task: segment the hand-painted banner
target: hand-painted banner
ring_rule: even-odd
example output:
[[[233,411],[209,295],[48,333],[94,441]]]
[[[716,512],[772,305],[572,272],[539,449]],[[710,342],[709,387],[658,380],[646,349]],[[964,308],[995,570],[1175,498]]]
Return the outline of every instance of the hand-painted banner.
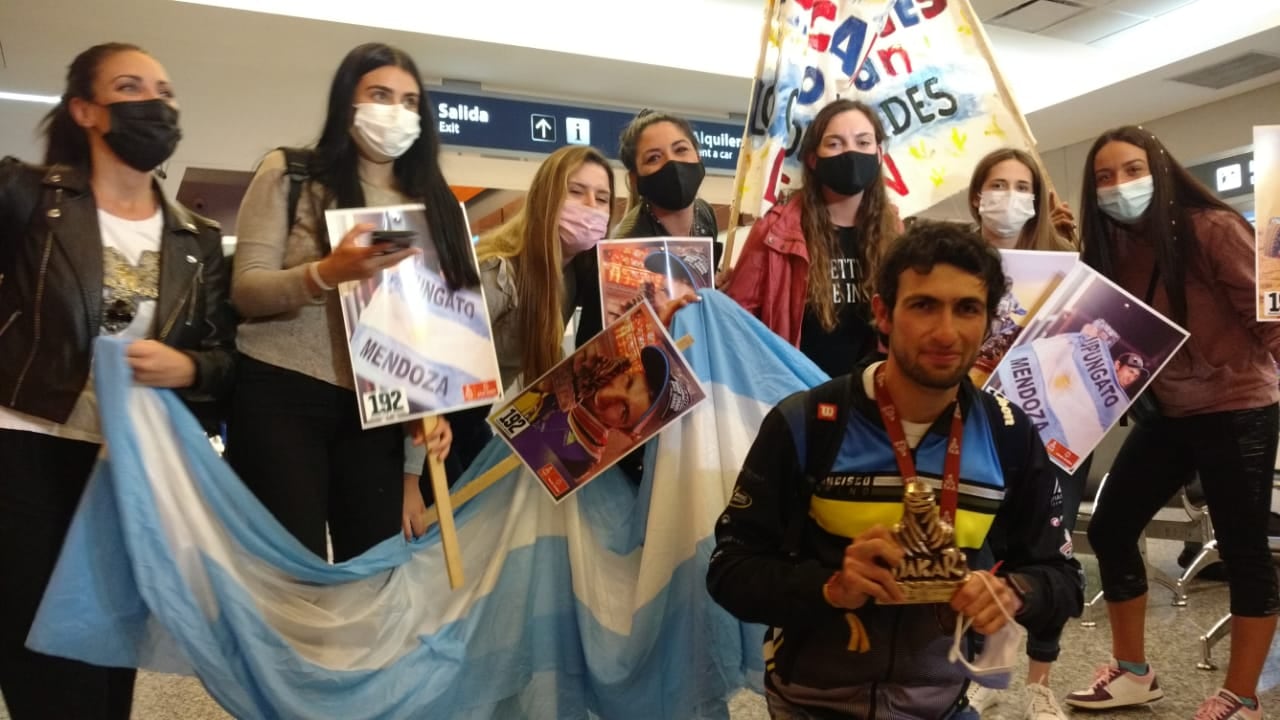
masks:
[[[1254,126],[1254,158],[1253,163],[1255,206],[1255,225],[1257,232],[1257,251],[1256,280],[1258,287],[1258,320],[1280,321],[1280,125]]]
[[[736,200],[740,212],[758,217],[801,180],[801,160],[797,154],[802,133],[819,110],[836,98],[858,99],[877,109],[888,136],[883,168],[892,198],[903,216],[915,214],[966,188],[975,163],[989,151],[1008,146],[1034,152],[1034,139],[995,67],[984,31],[966,0],[773,0],[748,126],[749,141],[740,160]]]
[[[991,376],[984,389],[1003,395],[1023,410],[1036,427],[1051,459],[1072,474],[1126,411],[1132,405],[1187,338],[1188,333],[1083,263],[1077,263],[1033,318]]]
[[[500,378],[486,305],[479,286],[451,290],[444,279],[422,205],[326,210],[328,233],[335,245],[353,227],[362,222],[375,226],[374,242],[401,239],[422,252],[367,280],[342,283],[339,290],[363,428],[369,428],[492,402],[501,395]]]

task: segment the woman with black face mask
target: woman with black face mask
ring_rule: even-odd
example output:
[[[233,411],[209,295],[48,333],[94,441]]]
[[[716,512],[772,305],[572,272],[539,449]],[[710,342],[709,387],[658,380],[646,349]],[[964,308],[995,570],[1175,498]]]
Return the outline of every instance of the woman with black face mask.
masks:
[[[643,110],[629,124],[620,137],[619,159],[627,170],[628,209],[612,233],[614,239],[661,237],[707,237],[713,240],[714,265],[719,266],[722,250],[714,211],[710,205],[696,196],[706,173],[699,155],[699,146],[691,125],[682,118],[651,110]],[[599,271],[596,252],[576,256],[570,266],[576,287],[575,302],[581,307],[576,336],[579,345],[603,330],[600,303]]]
[[[12,718],[128,718],[135,670],[99,667],[29,651],[23,646],[102,442],[91,372],[95,337],[111,335],[128,341],[127,356],[136,384],[175,389],[209,430],[217,427],[217,406],[233,375],[235,317],[227,301],[229,275],[218,225],[167,199],[151,172],[173,153],[180,137],[176,96],[165,70],[155,59],[133,45],[110,43],[89,48],[72,62],[61,102],[45,119],[46,154],[43,168],[9,158],[0,161],[0,569],[0,690]]]
[[[700,158],[698,141],[689,123],[684,119],[664,113],[646,110],[637,115],[621,135],[619,158],[628,172],[627,181],[630,194],[628,211],[614,232],[614,238],[675,237],[717,237],[718,229],[713,208],[696,196],[706,173]],[[721,246],[716,242],[716,260],[718,264]]]
[[[903,230],[895,208],[889,201],[880,166],[885,133],[875,110],[855,100],[836,100],[821,110],[804,133],[799,152],[803,162],[803,187],[769,210],[753,227],[723,291],[802,352],[832,377],[849,373],[860,359],[878,351],[878,339],[870,321],[871,282],[883,249]]]

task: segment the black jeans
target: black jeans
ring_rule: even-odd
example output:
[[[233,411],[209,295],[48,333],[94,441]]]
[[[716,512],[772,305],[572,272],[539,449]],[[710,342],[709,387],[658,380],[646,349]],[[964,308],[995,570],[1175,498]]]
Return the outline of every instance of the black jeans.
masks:
[[[52,718],[127,720],[131,709],[135,670],[101,667],[26,650],[25,642],[41,600],[54,569],[77,506],[95,462],[98,445],[22,431],[0,430],[0,688],[12,720],[40,720]]]
[[[320,557],[326,557],[326,524],[336,562],[350,559],[400,532],[403,492],[404,431],[400,424],[361,431],[356,393],[304,375],[241,356],[228,427],[227,459],[240,478],[291,534]]]
[[[1268,526],[1280,414],[1278,405],[1178,418],[1160,418],[1136,424],[1122,447],[1101,490],[1089,527],[1089,539],[1098,559],[1105,599],[1115,602],[1130,600],[1147,593],[1146,571],[1137,544],[1138,537],[1155,513],[1197,472],[1200,477],[1219,549],[1229,577],[1231,613],[1242,617],[1264,617],[1280,614],[1280,594],[1268,542]]]

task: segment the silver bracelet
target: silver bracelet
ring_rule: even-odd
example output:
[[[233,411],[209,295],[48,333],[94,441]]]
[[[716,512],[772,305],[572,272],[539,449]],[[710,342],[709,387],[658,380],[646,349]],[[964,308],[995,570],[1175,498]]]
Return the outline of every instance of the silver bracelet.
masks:
[[[323,291],[331,291],[335,289],[334,286],[328,285],[321,277],[318,270],[319,261],[314,261],[309,263],[307,273],[314,283],[318,287]]]

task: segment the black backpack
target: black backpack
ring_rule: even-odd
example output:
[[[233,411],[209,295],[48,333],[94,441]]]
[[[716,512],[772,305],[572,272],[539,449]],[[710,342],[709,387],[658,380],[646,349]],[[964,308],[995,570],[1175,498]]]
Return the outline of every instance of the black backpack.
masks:
[[[841,376],[808,390],[795,393],[785,398],[777,407],[790,428],[797,457],[804,458],[804,480],[799,489],[800,497],[794,505],[797,509],[796,516],[789,519],[783,545],[785,552],[794,553],[799,551],[811,497],[819,481],[829,473],[839,452],[848,420],[848,412],[852,405],[853,380],[861,373]]]

